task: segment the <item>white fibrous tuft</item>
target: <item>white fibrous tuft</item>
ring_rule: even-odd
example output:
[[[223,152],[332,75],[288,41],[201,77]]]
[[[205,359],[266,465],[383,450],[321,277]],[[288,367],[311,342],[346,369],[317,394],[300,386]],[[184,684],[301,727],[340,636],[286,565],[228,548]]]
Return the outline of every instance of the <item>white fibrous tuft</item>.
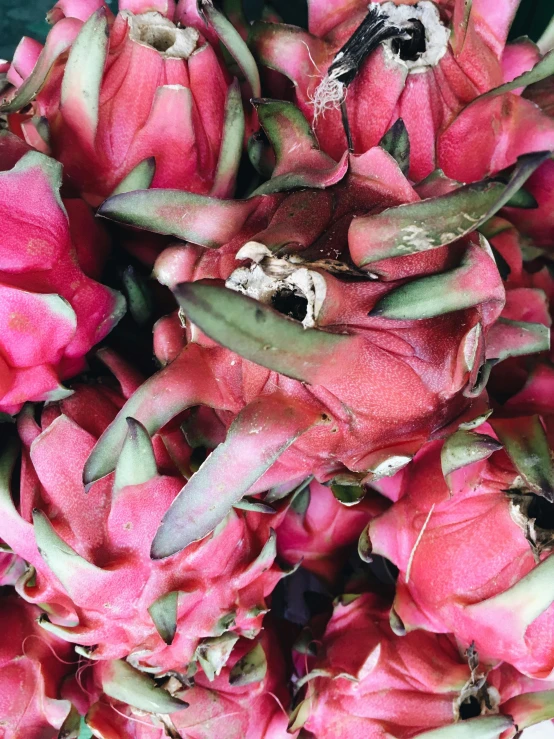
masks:
[[[306,314],[302,321],[303,328],[314,328],[317,324],[317,319],[326,295],[326,282],[322,275],[295,261],[295,255],[282,258],[274,257],[268,248],[256,242],[248,242],[239,251],[235,257],[239,260],[251,259],[252,263],[249,267],[240,267],[233,271],[225,284],[227,288],[246,295],[264,304],[271,305],[274,297],[282,291],[291,292],[306,299]]]
[[[386,41],[383,45],[387,57],[407,67],[408,71],[416,73],[425,71],[429,67],[436,66],[447,50],[451,31],[442,24],[437,6],[428,0],[423,0],[415,5],[397,5],[393,2],[387,2],[381,5],[381,10],[386,13],[391,23],[400,28],[409,27],[413,19],[420,21],[425,29],[425,38],[426,50],[415,60],[402,60],[398,54],[392,50],[392,41]]]
[[[314,108],[314,122],[328,110],[335,110],[339,108],[346,98],[346,86],[338,79],[325,75],[310,100]]]
[[[386,18],[387,25],[393,26],[401,32],[405,31],[407,37],[414,20],[420,21],[425,30],[425,51],[419,54],[417,59],[405,60],[394,50],[392,38],[382,42],[385,55],[388,60],[406,67],[409,73],[418,73],[438,64],[448,48],[450,32],[441,21],[438,9],[432,1],[422,0],[414,5],[397,5],[393,2],[386,2],[380,5],[372,3],[368,6],[369,12],[377,12],[381,18]],[[329,110],[338,110],[346,98],[347,86],[341,79],[345,76],[356,71],[356,66],[361,60],[355,60],[341,49],[330,66],[331,71],[324,76],[310,99],[314,109],[314,123]]]

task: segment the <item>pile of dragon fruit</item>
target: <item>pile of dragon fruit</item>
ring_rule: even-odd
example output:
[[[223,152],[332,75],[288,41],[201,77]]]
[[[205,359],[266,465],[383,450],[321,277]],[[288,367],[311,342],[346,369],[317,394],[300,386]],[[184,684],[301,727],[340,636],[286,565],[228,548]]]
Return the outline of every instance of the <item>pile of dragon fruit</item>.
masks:
[[[308,0],[308,28],[286,24],[268,4],[259,19],[247,17],[239,0],[120,0],[117,13],[101,0],[59,0],[47,15],[51,28],[44,44],[26,36],[0,70],[0,738],[5,739],[534,739],[554,736],[554,358],[550,345],[554,284],[554,20],[537,43],[525,38],[507,42],[519,0]]]

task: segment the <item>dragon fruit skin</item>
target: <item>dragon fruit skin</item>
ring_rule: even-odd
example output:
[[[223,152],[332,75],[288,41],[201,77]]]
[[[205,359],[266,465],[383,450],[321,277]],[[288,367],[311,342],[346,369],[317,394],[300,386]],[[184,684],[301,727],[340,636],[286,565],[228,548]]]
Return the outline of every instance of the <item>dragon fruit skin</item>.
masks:
[[[502,217],[492,218],[486,230],[492,247],[503,262],[505,270],[504,283],[506,290],[506,303],[502,312],[500,321],[515,328],[523,322],[533,323],[536,327],[541,326],[546,337],[551,330],[552,324],[551,307],[554,303],[554,278],[548,266],[548,260],[544,258],[538,259],[530,266],[523,258],[525,248],[529,245],[527,237],[518,231],[511,222]],[[534,367],[542,365],[547,355],[541,352],[548,350],[547,343],[541,348],[537,347],[533,357],[513,357],[493,367],[487,386],[488,395],[504,403],[506,399],[520,391],[527,381]],[[551,342],[550,357],[554,356]]]
[[[536,200],[538,207],[529,210],[511,209],[506,209],[506,215],[522,234],[532,239],[535,245],[551,250],[554,239],[554,218],[552,214],[554,210],[554,162],[548,160],[531,176],[526,184],[526,189]],[[537,83],[526,88],[524,95],[529,100],[540,107],[543,113],[554,119],[554,84],[552,76],[541,82]]]
[[[441,737],[444,726],[444,737],[464,737],[508,739],[536,720],[532,710],[525,710],[521,700],[533,698],[554,715],[552,683],[541,683],[544,692],[537,692],[537,683],[519,675],[507,664],[487,674],[475,663],[471,668],[451,637],[420,632],[397,638],[389,626],[386,604],[373,594],[367,593],[360,596],[345,596],[336,606],[323,638],[321,652],[310,675],[305,699],[298,707],[291,723],[294,729],[300,726],[320,739],[350,737],[354,739],[409,739],[413,737]],[[518,711],[519,726],[515,727],[504,705]],[[486,675],[487,680],[480,693],[478,686]]]
[[[402,477],[399,501],[381,516],[372,521],[363,537],[371,541],[371,550],[390,559],[400,570],[393,613],[405,629],[421,628],[441,633],[453,632],[463,646],[474,642],[482,660],[491,664],[499,660],[506,660],[524,674],[542,679],[552,679],[554,668],[549,635],[554,627],[554,595],[549,572],[554,564],[550,551],[548,518],[541,518],[541,511],[548,515],[554,479],[548,448],[554,441],[551,419],[545,418],[544,429],[538,416],[525,415],[507,419],[497,418],[479,429],[479,434],[457,438],[466,466],[454,465],[449,469],[449,445],[433,442],[420,452]],[[552,411],[552,371],[545,367],[536,369],[522,391],[504,406],[504,412],[534,413]],[[513,463],[496,439],[497,435],[506,446]]]
[[[23,411],[17,422],[23,450],[18,508],[9,497],[9,457],[4,458],[1,534],[10,547],[32,566],[17,584],[17,590],[27,601],[39,604],[48,612],[41,626],[72,642],[90,648],[92,659],[116,659],[127,657],[132,663],[161,670],[185,670],[203,639],[209,639],[205,649],[209,659],[211,638],[227,638],[257,634],[266,608],[265,599],[284,573],[274,562],[276,549],[272,525],[277,525],[282,514],[274,516],[253,512],[233,511],[212,536],[186,550],[175,560],[153,563],[149,556],[150,545],[162,516],[183,485],[184,479],[176,470],[174,459],[186,470],[190,453],[179,430],[166,430],[151,442],[145,431],[130,420],[129,440],[115,475],[94,484],[86,495],[82,483],[82,468],[97,438],[126,400],[121,391],[102,386],[77,386],[72,397],[44,409],[40,426],[34,421],[31,407]],[[109,353],[104,352],[103,358],[117,374],[127,395],[138,386],[137,377]],[[144,501],[149,500],[148,517],[144,517]],[[71,461],[66,458],[70,447]]]
[[[228,436],[191,480],[186,496],[173,505],[154,545],[153,556],[162,557],[176,551],[176,534],[182,547],[208,533],[240,497],[313,474],[320,483],[349,472],[366,482],[391,473],[408,462],[420,445],[464,414],[479,416],[476,380],[484,360],[501,358],[487,353],[488,334],[494,327],[496,344],[504,358],[511,355],[509,332],[504,324],[495,325],[504,303],[504,289],[486,243],[477,239],[468,226],[441,221],[452,200],[461,201],[455,213],[467,213],[466,195],[488,217],[505,185],[483,183],[419,200],[394,159],[379,146],[357,157],[336,163],[319,150],[305,119],[291,103],[258,102],[257,113],[278,158],[272,179],[248,200],[231,202],[173,191],[153,190],[121,194],[107,200],[99,211],[103,217],[194,242],[169,248],[157,260],[155,271],[158,280],[172,288],[187,318],[186,345],[179,353],[172,337],[169,363],[132,398],[100,440],[84,471],[86,484],[112,471],[125,434],[125,415],[135,417],[152,433],[188,407],[202,405],[214,409]],[[265,305],[281,294],[270,288],[256,301],[274,270],[294,282],[296,294],[308,296],[304,328]],[[414,210],[425,227],[425,246],[406,241]],[[206,511],[204,486],[226,489],[215,508]],[[549,332],[538,326],[539,342],[530,342],[534,352],[547,347]],[[315,286],[298,289],[297,282],[307,272]],[[319,188],[285,194],[292,186]],[[344,372],[344,356],[349,356],[349,372]],[[365,271],[380,279],[362,279]],[[220,287],[223,278],[234,290]],[[243,343],[245,324],[250,343]],[[541,153],[533,167],[547,158]],[[515,353],[527,353],[522,343]],[[352,274],[350,258],[358,267]]]
[[[26,569],[26,564],[20,557],[8,551],[0,551],[0,586],[14,585],[25,571]]]
[[[525,213],[508,209],[509,217],[522,233],[532,238],[536,245],[551,250],[554,239],[554,222],[552,216],[554,208],[554,162],[545,162],[530,179],[527,188],[538,204],[538,208],[524,212]]]
[[[173,187],[225,197],[232,194],[242,146],[244,117],[238,84],[232,81],[219,54],[217,36],[198,14],[195,3],[181,2],[178,10],[172,2],[133,2],[122,2],[115,20],[105,3],[57,3],[49,17],[54,24],[43,49],[35,42],[24,38],[17,50],[7,79],[15,86],[3,107],[11,116],[11,128],[39,150],[50,153],[63,164],[67,181],[94,207],[125,181],[125,187]],[[259,81],[253,60],[249,67],[254,95],[259,95]],[[241,54],[252,58],[240,37],[233,37],[231,46],[239,45]],[[33,117],[15,114],[33,100]],[[210,5],[206,18],[216,15],[229,25]],[[133,172],[132,185],[124,179]],[[49,132],[42,132],[46,122]],[[69,49],[69,57],[62,55]]]
[[[280,557],[291,564],[302,561],[302,567],[318,575],[331,584],[335,582],[348,556],[350,547],[358,538],[370,519],[383,512],[388,502],[383,498],[375,495],[370,491],[361,502],[353,506],[347,506],[339,502],[329,487],[322,485],[316,481],[312,481],[309,486],[294,499],[277,531],[277,547]]]
[[[285,710],[290,700],[286,685],[285,666],[276,631],[265,622],[263,631],[255,640],[240,638],[220,675],[210,682],[202,671],[196,673],[193,687],[182,690],[174,677],[168,684],[174,695],[189,703],[187,708],[171,714],[170,725],[179,735],[191,739],[209,739],[214,736],[223,736],[229,739],[285,739],[292,735],[287,733],[288,717]],[[90,708],[85,719],[93,734],[104,739],[163,739],[166,735],[161,716],[149,717],[142,712],[134,713],[133,708],[120,703],[114,703],[108,694]],[[242,674],[241,659],[250,660],[247,673]],[[114,705],[118,713],[111,708],[110,704]]]
[[[0,678],[2,689],[0,696],[0,735],[8,739],[57,739],[61,727],[68,715],[71,707],[67,700],[62,700],[60,694],[64,677],[72,670],[72,647],[52,634],[45,633],[37,624],[40,609],[26,603],[15,595],[2,596],[0,603],[0,627],[4,636],[0,646]]]
[[[325,480],[344,470],[343,464],[354,471],[367,472],[388,459],[405,463],[410,453],[425,441],[430,430],[426,423],[439,424],[458,414],[469,404],[461,394],[468,380],[462,368],[452,363],[461,360],[461,349],[478,317],[467,312],[467,324],[449,316],[401,330],[403,341],[419,347],[419,356],[426,353],[426,365],[433,376],[433,387],[440,386],[442,395],[440,400],[426,383],[424,375],[417,378],[409,367],[382,351],[386,346],[384,337],[372,358],[367,349],[364,361],[374,363],[376,375],[398,375],[400,387],[412,386],[414,405],[408,409],[403,391],[396,396],[392,391],[373,390],[364,397],[344,374],[332,385],[311,391],[304,385],[247,362],[240,362],[237,356],[223,349],[213,348],[195,331],[193,341],[153,380],[142,388],[121,413],[136,413],[144,424],[152,424],[151,410],[141,399],[147,400],[156,387],[181,387],[186,378],[186,387],[181,390],[177,400],[179,407],[168,407],[168,419],[184,407],[202,402],[219,410],[219,416],[226,426],[241,409],[259,398],[261,389],[278,387],[295,403],[308,412],[301,411],[305,422],[324,413],[335,421],[330,429],[328,422],[308,433],[293,446],[265,476],[259,476],[250,492],[260,492],[274,485],[304,477],[313,471],[319,479]],[[348,293],[360,307],[350,320],[360,322],[375,298],[375,283],[342,284],[332,276],[324,275],[329,295],[342,290],[344,302],[339,305],[348,305]],[[358,420],[355,425],[345,418],[339,408],[339,402],[357,410]],[[388,330],[384,320],[366,319],[366,325]],[[330,317],[331,324],[342,325],[350,318],[340,314]],[[441,330],[440,346],[431,344],[431,335]],[[103,438],[103,444],[108,444],[111,428]],[[385,439],[389,448],[380,448]],[[199,373],[195,386],[193,373]],[[450,404],[444,402],[450,395]]]
[[[534,105],[516,94],[498,95],[491,100],[484,99],[457,116],[468,104],[527,71],[540,61],[540,52],[531,42],[520,41],[505,47],[507,34],[519,2],[515,0],[499,4],[473,3],[469,12],[462,0],[439,0],[416,5],[429,14],[423,20],[428,36],[437,34],[435,42],[444,47],[444,53],[427,66],[410,69],[385,43],[362,61],[344,99],[354,151],[360,154],[377,144],[399,117],[404,121],[410,140],[410,177],[418,182],[439,166],[449,176],[464,182],[476,181],[513,163],[524,152],[552,149],[554,139],[554,127]],[[368,14],[368,4],[363,0],[332,2],[328,0],[309,0],[309,32],[289,25],[261,22],[255,23],[251,35],[251,44],[259,63],[280,72],[293,81],[297,103],[316,130],[322,149],[337,159],[348,146],[341,119],[339,101],[331,97],[318,103],[318,89],[335,57]],[[492,116],[502,128],[503,136],[498,135],[489,125]],[[380,2],[384,12],[391,15],[393,6],[405,4]],[[506,137],[510,142],[505,151],[500,144]],[[476,142],[480,157],[468,156],[468,152],[476,151]]]
[[[436,143],[437,161],[447,176],[466,182],[476,181],[494,172],[500,171],[514,162],[516,158],[526,152],[550,150],[554,147],[554,119],[540,106],[540,100],[527,99],[525,95],[529,83],[548,79],[554,56],[552,51],[538,61],[533,69],[513,79],[511,73],[501,86],[477,98],[464,109],[439,136]],[[539,194],[539,203],[548,197],[548,192],[541,196],[542,178],[536,172],[530,191]],[[467,156],[478,141],[480,156]],[[528,40],[518,41],[522,49],[532,45]],[[520,218],[524,222],[530,218],[516,213],[516,223]],[[537,213],[537,224],[541,215]]]
[[[111,248],[111,239],[97,219],[92,218],[91,208],[81,198],[71,197],[65,194],[61,199],[68,216],[71,239],[78,263],[85,275],[95,280],[99,280],[105,267]],[[3,129],[0,133],[0,171],[5,172],[12,169],[25,155],[33,151],[32,147],[15,135]]]
[[[61,166],[46,156],[32,151],[27,153],[7,171],[0,172],[0,192],[5,233],[0,266],[0,277],[2,338],[0,348],[0,412],[16,413],[25,401],[54,400],[69,393],[59,382],[84,369],[87,352],[110,331],[124,313],[125,301],[120,294],[96,282],[85,273],[98,276],[99,259],[105,254],[105,239],[84,203],[70,199],[65,206],[60,200]],[[36,322],[36,315],[41,315],[40,332]],[[98,242],[98,255],[93,254]]]

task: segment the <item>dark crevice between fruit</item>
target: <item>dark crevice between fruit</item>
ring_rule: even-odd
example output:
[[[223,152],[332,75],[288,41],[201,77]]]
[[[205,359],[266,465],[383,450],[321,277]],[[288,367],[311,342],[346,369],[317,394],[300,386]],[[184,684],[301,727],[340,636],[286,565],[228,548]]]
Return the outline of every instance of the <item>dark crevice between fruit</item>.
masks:
[[[16,508],[20,507],[22,454],[20,451],[17,455],[13,465],[8,483],[13,503]],[[0,439],[0,455],[9,454],[10,449],[19,444],[19,439],[16,432],[16,427],[9,422],[0,425],[2,432]],[[39,407],[42,413],[42,404],[37,404],[34,406],[35,412]],[[40,414],[39,413],[37,423],[40,427]]]
[[[476,375],[474,384],[465,391],[466,397],[478,397],[481,393],[488,382],[492,370],[499,361],[498,359],[488,359],[482,364],[481,364]]]
[[[207,458],[208,454],[207,449],[203,446],[193,448],[189,464],[190,464],[190,468],[193,473],[197,471]]]
[[[271,301],[273,308],[279,312],[296,320],[303,321],[307,315],[308,301],[306,297],[298,294],[292,290],[284,289],[275,293],[272,297]]]
[[[374,555],[370,564],[369,562],[369,568],[378,580],[388,585],[394,585],[398,578],[399,570],[394,563],[384,557],[378,555]]]
[[[312,573],[300,566],[288,576],[281,580],[272,593],[271,612],[276,619],[282,619],[301,626],[305,626],[316,616],[323,614],[331,615],[333,607],[333,594],[325,583]]]
[[[490,245],[498,270],[502,280],[507,280],[511,273],[511,269],[508,263],[500,252],[492,245]]]

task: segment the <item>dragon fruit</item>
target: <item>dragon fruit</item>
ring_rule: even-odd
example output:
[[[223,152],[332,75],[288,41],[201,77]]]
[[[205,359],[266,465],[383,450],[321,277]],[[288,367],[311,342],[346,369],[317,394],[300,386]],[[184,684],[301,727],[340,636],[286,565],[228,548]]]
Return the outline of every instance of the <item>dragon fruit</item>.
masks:
[[[305,119],[292,104],[260,101],[257,112],[278,157],[273,177],[247,200],[230,202],[177,191],[150,190],[117,195],[104,203],[99,214],[129,224],[193,241],[167,249],[156,262],[157,280],[172,287],[187,320],[186,345],[177,353],[175,333],[168,340],[169,364],[134,395],[102,437],[85,469],[86,484],[112,472],[126,432],[125,416],[135,417],[152,433],[188,407],[202,405],[215,409],[221,426],[230,432],[193,478],[167,514],[154,543],[153,557],[165,557],[209,533],[242,496],[314,474],[321,483],[345,474],[356,484],[382,477],[405,465],[424,442],[463,414],[478,415],[479,373],[483,363],[500,359],[487,354],[487,336],[492,329],[503,356],[526,353],[526,336],[533,351],[549,340],[543,326],[521,326],[514,344],[505,325],[494,325],[504,304],[504,288],[487,244],[471,232],[482,217],[489,218],[545,157],[522,160],[508,185],[489,181],[420,201],[394,158],[379,146],[358,157],[336,163],[319,150]]]
[[[554,125],[531,103],[515,94],[507,94],[553,72],[554,56],[542,58],[538,49],[528,40],[505,46],[509,28],[519,2],[515,0],[495,4],[480,2],[469,5],[462,0],[425,0],[415,3],[389,1],[367,4],[367,0],[309,0],[309,32],[293,26],[263,22],[254,23],[250,42],[260,63],[288,77],[293,82],[297,104],[314,127],[322,148],[337,159],[347,147],[359,154],[378,144],[394,122],[400,119],[406,146],[411,150],[410,177],[418,182],[440,166],[449,176],[465,182],[478,180],[515,162],[517,155],[554,148]],[[511,82],[534,67],[533,79]],[[491,116],[498,126],[490,126]]]
[[[26,401],[56,400],[70,393],[59,383],[84,369],[86,353],[108,333],[125,312],[125,301],[121,295],[91,279],[88,274],[98,276],[99,256],[103,254],[105,239],[85,204],[77,200],[70,200],[64,205],[60,199],[61,165],[41,153],[29,151],[7,171],[0,172],[0,205],[4,227],[4,238],[0,259],[1,324],[0,353],[0,412],[16,413]],[[95,256],[94,249],[98,242],[99,253]]]
[[[535,200],[538,207],[523,211],[519,209],[506,209],[507,216],[524,236],[531,238],[534,244],[551,251],[554,240],[554,219],[552,214],[554,210],[554,162],[548,160],[531,176],[526,184],[526,189]],[[535,83],[526,88],[524,96],[540,107],[542,111],[552,119],[554,119],[554,77],[551,76],[542,82]]]
[[[503,407],[504,418],[496,415],[476,432],[460,431],[444,443],[432,442],[418,454],[402,479],[399,502],[370,523],[360,540],[360,553],[367,558],[372,552],[390,559],[400,571],[391,619],[398,633],[420,628],[440,633],[452,632],[465,647],[474,642],[482,660],[490,664],[503,659],[531,678],[552,679],[554,670],[550,635],[554,626],[554,592],[552,588],[552,504],[554,500],[554,466],[551,450],[554,446],[553,405],[554,373],[546,364],[534,370],[526,386]]]
[[[554,353],[550,346],[553,298],[554,20],[540,42],[506,40],[520,0],[308,0],[309,31],[285,25],[269,7],[252,26],[235,0],[170,0],[121,0],[113,14],[106,0],[58,0],[47,17],[52,27],[44,45],[24,37],[11,63],[0,61],[0,201],[7,235],[0,250],[0,544],[0,737],[7,739],[163,739],[283,739],[291,735],[327,739],[527,739],[528,731],[554,730]],[[151,322],[155,365],[147,379],[106,346],[88,357],[125,312],[123,297],[104,286],[120,271],[128,298],[130,331],[120,345],[148,369]],[[240,166],[244,148],[256,173]],[[243,199],[231,199],[239,180]]]
[[[291,564],[301,561],[304,568],[320,576],[329,583],[334,583],[346,561],[352,544],[356,541],[369,520],[385,510],[387,503],[385,499],[370,492],[357,505],[345,505],[337,499],[330,488],[321,484],[314,480],[294,497],[282,522],[277,529],[277,549],[280,557]],[[345,486],[336,491],[340,494],[354,492],[362,495],[364,491],[353,486]]]
[[[210,681],[201,670],[192,677],[174,675],[162,685],[176,699],[182,700],[188,707],[174,706],[170,716],[159,715],[168,710],[160,705],[154,707],[138,700],[139,695],[130,680],[145,682],[145,675],[133,674],[127,665],[125,673],[128,683],[124,684],[117,672],[121,665],[107,670],[101,662],[94,669],[96,681],[102,685],[105,695],[92,706],[86,715],[86,721],[94,736],[104,739],[163,739],[166,735],[186,737],[190,739],[209,739],[215,736],[223,736],[230,739],[288,739],[286,708],[290,699],[286,686],[285,664],[278,643],[277,632],[272,628],[265,628],[255,640],[241,638],[235,646],[227,663],[218,677]],[[164,700],[163,691],[158,690],[158,700]],[[156,699],[152,691],[149,697]]]
[[[531,209],[524,211],[509,211],[509,218],[525,236],[530,237],[536,245],[551,251],[554,240],[554,221],[552,215],[554,208],[554,162],[550,161],[544,163],[530,179],[526,188],[535,199],[538,205],[537,209]]]
[[[113,22],[107,5],[94,1],[82,3],[58,2],[49,16],[54,25],[43,49],[36,42],[23,38],[7,76],[14,86],[2,109],[12,114],[32,103],[32,115],[16,115],[10,126],[33,146],[54,155],[63,165],[68,182],[91,204],[97,205],[116,188],[173,187],[224,197],[232,194],[243,142],[244,120],[240,90],[227,71],[218,50],[218,36],[238,59],[251,87],[250,94],[260,95],[257,68],[246,46],[227,20],[207,2],[200,6],[205,19],[196,11],[196,3],[189,0],[180,2],[135,0],[119,2],[119,13]]]
[[[80,646],[79,650],[97,660],[126,658],[134,665],[160,672],[185,669],[196,660],[217,674],[240,634],[255,636],[267,608],[265,599],[285,572],[275,563],[276,545],[273,528],[282,516],[243,510],[231,511],[210,538],[185,550],[179,557],[166,562],[151,562],[149,555],[151,541],[161,518],[186,481],[176,467],[177,463],[190,476],[190,452],[177,425],[151,440],[143,426],[129,418],[128,433],[115,474],[96,483],[85,496],[82,484],[82,468],[98,437],[139,383],[135,374],[110,353],[103,352],[103,359],[119,376],[123,391],[105,385],[78,385],[70,398],[45,407],[39,424],[34,419],[32,406],[25,407],[17,422],[23,449],[20,489],[10,495],[9,478],[15,459],[13,450],[4,451],[2,470],[2,518],[0,535],[31,567],[16,585],[21,596],[45,609],[42,628]]]
[[[72,660],[72,650],[70,645],[51,634],[46,633],[36,624],[40,610],[14,595],[0,597],[0,627],[3,638],[0,644],[0,678],[2,689],[0,696],[0,735],[8,739],[57,739],[71,709],[69,701],[61,699],[62,680],[76,665]]]
[[[528,85],[549,77],[554,73],[554,52],[551,51],[530,70],[478,97],[464,109],[460,113],[440,135],[437,141],[437,161],[447,176],[466,182],[471,182],[507,167],[525,152],[550,151],[554,148],[554,120],[540,109],[537,105],[520,94]],[[475,151],[474,146],[478,146],[479,156],[468,156],[468,152]]]
[[[551,307],[554,297],[554,276],[548,266],[548,259],[522,234],[506,219],[495,216],[483,229],[489,240],[502,269],[506,291],[506,303],[498,323],[512,333],[512,338],[516,340],[516,336],[522,323],[532,323],[536,326],[544,326],[536,334],[540,344],[540,333],[545,339],[552,328]],[[542,347],[537,344],[533,356],[512,357],[507,361],[493,367],[487,387],[488,394],[499,402],[503,402],[521,389],[528,379],[530,371],[545,360],[548,346],[546,341]],[[524,262],[524,256],[531,260]]]
[[[451,636],[413,632],[404,637],[397,637],[389,627],[386,604],[374,594],[367,593],[362,595],[349,595],[339,599],[322,640],[321,653],[313,669],[299,683],[308,683],[306,696],[298,705],[291,721],[293,730],[302,726],[319,739],[363,739],[409,739],[413,737],[447,739],[510,739],[527,726],[554,716],[554,684],[530,680],[517,674],[508,664],[490,672],[479,664],[479,656],[472,646],[463,658]]]
[[[26,565],[24,561],[8,549],[4,550],[4,546],[0,541],[0,586],[14,585],[24,573],[26,569]]]

